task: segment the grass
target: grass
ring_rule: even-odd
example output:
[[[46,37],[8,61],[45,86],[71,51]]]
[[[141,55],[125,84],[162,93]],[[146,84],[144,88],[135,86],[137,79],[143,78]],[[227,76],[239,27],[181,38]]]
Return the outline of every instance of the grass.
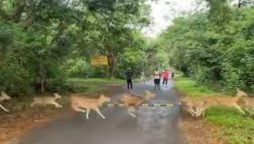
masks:
[[[195,97],[212,96],[218,96],[222,95],[221,93],[213,91],[212,89],[206,86],[198,84],[198,83],[193,80],[189,78],[182,77],[178,77],[176,82],[175,87],[185,95],[187,95],[191,97]]]
[[[217,134],[216,132],[216,136],[225,141],[226,143],[231,144],[254,144],[254,122],[253,118],[246,116],[244,116],[235,109],[230,107],[216,106],[217,107],[212,107],[207,110],[205,118],[206,121],[220,129],[219,130]],[[187,96],[194,97],[214,96],[223,95],[222,93],[214,91],[210,88],[209,87],[204,85],[200,85],[193,80],[188,78],[181,77],[180,76],[176,82],[176,88]]]
[[[215,125],[220,127],[220,131],[217,135],[219,138],[225,141],[230,144],[254,144],[254,136],[253,138],[254,132],[254,120],[250,117],[246,117],[241,114],[236,110],[232,108],[224,107],[213,107],[208,109],[207,114],[205,118],[207,121]]]
[[[75,92],[82,93],[91,94],[95,94],[100,93],[105,90],[106,90],[107,86],[112,85],[120,85],[124,83],[124,81],[122,80],[116,79],[108,80],[110,79],[94,78],[84,79],[72,78],[67,80],[67,84],[74,88]]]

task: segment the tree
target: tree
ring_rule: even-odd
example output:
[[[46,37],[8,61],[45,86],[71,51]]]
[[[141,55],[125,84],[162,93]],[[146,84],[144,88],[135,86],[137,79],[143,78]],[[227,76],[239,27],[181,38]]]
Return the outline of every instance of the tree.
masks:
[[[53,91],[57,85],[61,85],[66,76],[63,69],[68,68],[72,69],[72,67],[64,66],[73,59],[78,63],[82,60],[89,64],[89,57],[94,54],[101,54],[111,57],[108,72],[109,77],[113,77],[117,68],[119,59],[127,49],[131,49],[137,47],[132,42],[136,39],[132,32],[139,30],[148,23],[148,8],[143,0],[141,1],[131,0],[127,1],[123,0],[110,0],[106,1],[102,0],[19,0],[0,0],[0,30],[0,52],[1,58],[0,67],[9,67],[0,71],[0,75],[1,89],[6,90],[13,94],[28,93],[34,91],[33,86],[36,84],[38,92]],[[10,73],[10,71],[15,71],[15,73]]]
[[[249,90],[253,88],[254,82],[252,71],[254,65],[252,61],[254,57],[253,52],[253,18],[254,10],[248,7],[237,8],[229,6],[228,1],[214,1],[206,0],[209,4],[209,11],[205,12],[199,12],[181,17],[176,18],[173,25],[169,26],[167,30],[160,35],[159,39],[161,39],[160,45],[168,48],[169,53],[170,63],[176,68],[182,71],[186,75],[191,77],[202,83],[221,85],[227,88],[232,89],[238,87]]]

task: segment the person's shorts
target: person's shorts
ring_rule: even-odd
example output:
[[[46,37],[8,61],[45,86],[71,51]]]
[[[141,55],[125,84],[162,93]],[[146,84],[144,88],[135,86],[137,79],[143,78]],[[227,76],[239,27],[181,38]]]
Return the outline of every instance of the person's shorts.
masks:
[[[154,79],[154,83],[156,84],[160,84],[160,79]]]

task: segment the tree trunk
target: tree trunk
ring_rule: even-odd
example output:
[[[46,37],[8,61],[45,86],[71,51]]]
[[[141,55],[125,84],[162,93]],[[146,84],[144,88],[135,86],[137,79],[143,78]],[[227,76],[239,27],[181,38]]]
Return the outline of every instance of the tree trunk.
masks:
[[[5,10],[4,12],[3,5],[2,1],[0,1],[0,2],[0,16],[4,19],[10,20],[9,19],[9,14],[8,16]]]
[[[40,92],[43,93],[45,92],[45,79],[44,76],[41,80],[41,83]]]
[[[238,0],[238,8],[240,8],[242,4],[242,1],[240,0]]]
[[[11,16],[14,21],[17,22],[19,21],[22,14],[25,8],[25,0],[16,0],[16,2],[14,6],[12,16]]]
[[[32,25],[33,21],[34,23],[35,18],[33,14],[30,14],[27,18],[23,23],[24,27],[27,28]]]
[[[40,81],[40,93],[44,93],[45,91],[46,77],[46,73],[44,68],[41,62],[40,67],[39,73]]]
[[[108,78],[111,79],[113,78],[114,72],[115,63],[114,62],[114,56],[110,55],[109,57],[108,55],[108,66],[109,64],[108,69]]]
[[[66,28],[66,26],[64,22],[62,20],[58,25],[57,29],[57,33],[56,33],[54,37],[53,35],[53,38],[50,45],[51,45],[59,39],[63,34]]]

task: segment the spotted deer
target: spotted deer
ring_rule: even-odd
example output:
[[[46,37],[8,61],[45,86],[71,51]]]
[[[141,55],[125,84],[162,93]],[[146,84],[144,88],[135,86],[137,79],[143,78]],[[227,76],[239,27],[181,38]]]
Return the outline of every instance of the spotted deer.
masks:
[[[235,96],[234,97],[226,96],[216,96],[193,98],[184,98],[182,99],[180,104],[184,110],[185,110],[189,113],[194,117],[199,117],[205,114],[206,109],[212,106],[216,106],[220,105],[222,106],[233,107],[237,109],[240,113],[245,114],[238,102],[243,98],[241,97],[247,97],[248,95],[243,91],[237,88],[236,90],[237,92]]]
[[[99,108],[106,102],[110,102],[110,98],[103,95],[99,95],[101,96],[98,98],[91,98],[74,95],[71,95],[70,99],[71,101],[71,106],[73,110],[79,112],[86,113],[86,119],[89,119],[89,116],[90,110],[94,110],[100,115],[102,119],[105,119],[105,117],[101,112]]]
[[[34,107],[36,105],[53,105],[57,108],[62,108],[62,105],[59,104],[55,101],[62,98],[62,96],[57,93],[52,94],[55,96],[51,97],[50,96],[44,97],[34,97],[33,100],[32,104],[29,106]]]
[[[150,100],[150,99],[155,97],[155,93],[153,93],[149,91],[145,91],[143,96],[141,97],[139,97],[130,93],[124,93],[120,99],[120,100],[123,104],[124,107],[126,107],[129,115],[135,118],[137,116],[134,113],[136,112],[136,108],[142,104]]]

